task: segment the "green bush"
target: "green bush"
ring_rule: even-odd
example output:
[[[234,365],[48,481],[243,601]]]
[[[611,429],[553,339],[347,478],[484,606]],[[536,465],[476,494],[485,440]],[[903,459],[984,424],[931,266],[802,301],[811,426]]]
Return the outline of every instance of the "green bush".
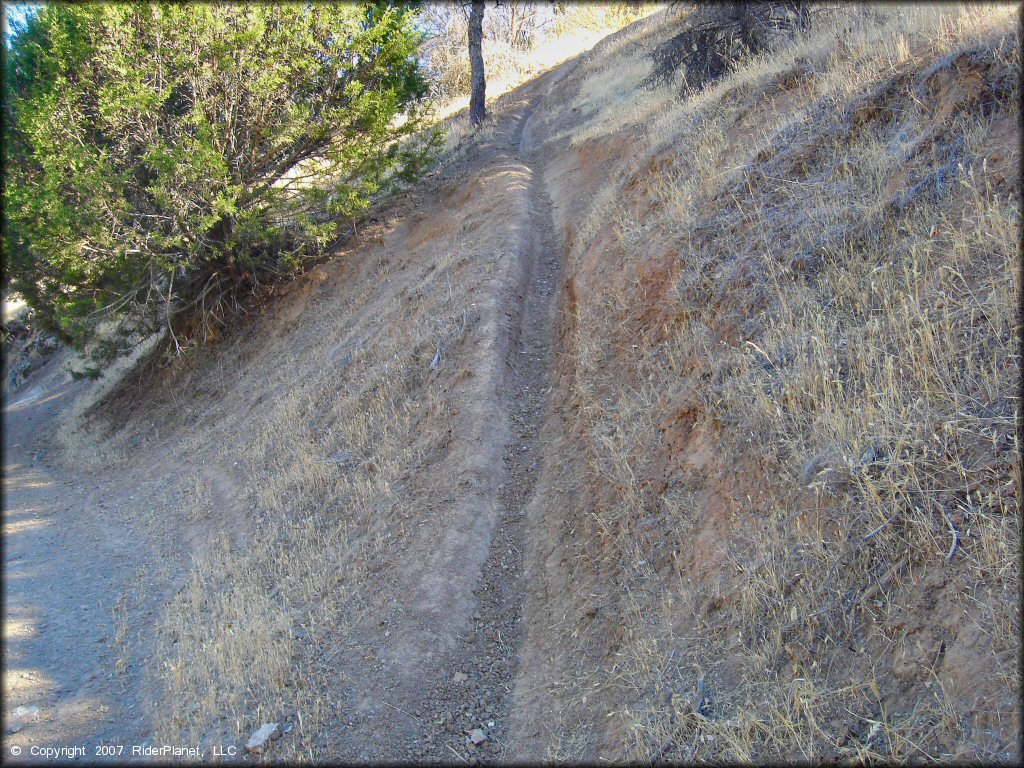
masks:
[[[48,4],[17,31],[7,55],[4,100],[5,171],[4,264],[10,287],[22,294],[46,326],[77,348],[89,348],[97,365],[126,351],[137,339],[166,327],[173,349],[179,350],[230,316],[241,300],[268,278],[292,272],[329,242],[378,195],[420,176],[438,143],[439,135],[422,129],[427,87],[417,60],[421,37],[413,25],[413,6],[382,3],[134,4]]]

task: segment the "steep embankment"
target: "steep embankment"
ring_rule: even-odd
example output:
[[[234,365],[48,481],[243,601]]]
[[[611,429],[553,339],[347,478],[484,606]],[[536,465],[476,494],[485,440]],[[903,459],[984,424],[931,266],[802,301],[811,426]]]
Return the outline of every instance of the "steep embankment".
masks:
[[[193,379],[173,386],[197,394],[200,404],[186,450],[224,456],[254,522],[253,541],[240,553],[227,552],[198,564],[190,588],[169,609],[159,647],[174,672],[164,678],[175,707],[165,733],[187,732],[205,744],[236,739],[269,718],[295,723],[297,734],[276,754],[345,755],[363,759],[442,757],[479,751],[465,737],[478,727],[500,751],[515,657],[520,588],[515,583],[518,556],[517,506],[530,492],[530,425],[521,415],[531,387],[541,389],[527,347],[536,341],[527,297],[541,278],[534,174],[519,149],[523,126],[546,88],[562,74],[556,71],[503,99],[483,134],[424,187],[386,210],[340,256],[317,269],[249,338]],[[203,699],[209,677],[224,682],[215,696]],[[222,641],[211,627],[230,627]]]
[[[1013,8],[929,9],[918,7],[844,14],[807,41],[751,63],[698,95],[679,101],[667,90],[643,91],[647,51],[671,31],[657,20],[595,48],[549,97],[572,108],[550,111],[538,129],[553,147],[545,175],[553,200],[567,202],[555,224],[570,249],[551,416],[544,428],[545,470],[529,516],[527,632],[517,696],[519,754],[532,758],[776,760],[842,758],[1014,760],[1019,757],[1019,450],[1014,427],[1019,414],[1020,48]]]
[[[264,721],[283,724],[269,757],[326,760],[961,758],[1019,758],[1019,469],[1013,464],[1019,371],[1019,49],[1013,9],[912,9],[841,13],[809,39],[751,63],[694,97],[641,88],[652,47],[687,21],[662,12],[498,100],[490,122],[447,155],[422,187],[385,205],[336,256],[266,300],[264,314],[171,374],[134,380],[90,411],[99,390],[69,386],[53,365],[28,382],[38,397],[6,406],[6,704],[60,701],[80,677],[69,707],[41,707],[41,721],[5,737],[5,747],[104,740],[237,747]],[[38,452],[63,419],[61,451]],[[67,615],[83,594],[98,609]]]

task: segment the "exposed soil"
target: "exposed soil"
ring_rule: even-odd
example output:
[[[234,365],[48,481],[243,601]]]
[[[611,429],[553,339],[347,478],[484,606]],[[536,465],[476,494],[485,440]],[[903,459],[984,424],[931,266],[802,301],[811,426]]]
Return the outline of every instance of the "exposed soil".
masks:
[[[545,157],[532,150],[531,118],[547,91],[572,70],[571,61],[512,94],[495,117],[487,155],[470,158],[465,165],[489,164],[524,181],[528,211],[525,225],[514,225],[510,258],[521,260],[509,266],[500,312],[506,317],[508,338],[499,343],[498,401],[485,416],[479,455],[490,455],[495,446],[502,465],[485,468],[497,496],[496,515],[489,521],[483,511],[475,515],[474,530],[428,530],[426,541],[445,540],[445,549],[458,548],[461,558],[436,557],[432,568],[397,576],[413,591],[384,607],[377,626],[358,634],[358,649],[375,648],[391,673],[386,675],[360,665],[345,664],[348,679],[357,678],[360,695],[351,702],[352,720],[340,723],[336,740],[324,745],[326,753],[350,755],[369,760],[387,759],[486,762],[512,758],[517,753],[510,741],[514,686],[519,668],[523,604],[527,590],[523,582],[525,508],[531,502],[543,462],[538,430],[546,414],[557,298],[560,294],[565,255],[554,233],[551,204],[543,181]],[[479,544],[479,535],[486,537],[487,551],[479,564],[464,561]],[[414,563],[416,543],[405,556]],[[472,538],[453,546],[449,542],[468,535]],[[468,608],[459,594],[470,593]],[[499,426],[507,418],[507,438]],[[441,582],[433,591],[421,585]],[[471,176],[464,165],[456,172]],[[403,636],[389,642],[392,633]]]
[[[118,763],[169,729],[202,746],[205,760],[257,761],[240,750],[248,733],[272,718],[287,728],[264,758],[302,757],[318,761],[481,763],[557,759],[691,759],[715,755],[739,717],[728,696],[765,671],[767,701],[813,677],[824,652],[810,642],[783,644],[751,673],[749,646],[773,616],[793,632],[798,612],[782,613],[775,594],[827,584],[845,561],[825,552],[832,569],[762,589],[769,602],[752,603],[757,537],[789,530],[764,512],[795,474],[744,447],[714,388],[755,364],[739,356],[767,319],[766,277],[752,267],[760,230],[728,215],[735,190],[699,202],[686,244],[651,189],[684,154],[674,138],[651,140],[643,120],[589,135],[584,91],[643,50],[630,39],[638,24],[496,101],[488,124],[417,188],[386,203],[334,257],[281,289],[256,318],[189,371],[125,387],[96,410],[121,458],[84,467],[70,465],[55,434],[88,385],[70,382],[59,354],[33,372],[4,406],[4,759],[14,749],[84,747],[87,760],[105,743]],[[850,595],[892,591],[892,619],[878,624],[904,644],[871,647],[857,625],[827,660],[841,672],[883,683],[886,698],[856,711],[837,697],[813,755],[870,759],[881,719],[918,718],[930,674],[968,703],[927,716],[991,736],[990,747],[935,746],[935,754],[980,757],[1019,754],[1020,713],[1009,719],[1004,680],[992,681],[991,659],[1019,649],[1004,631],[991,643],[965,619],[946,572],[882,556]],[[754,158],[752,134],[770,109],[777,118],[800,105],[802,68],[765,85],[722,134],[733,154],[786,178],[812,171],[812,152],[798,141],[781,141],[782,152]],[[234,700],[193,681],[187,705],[168,715],[171,645],[238,684]],[[265,682],[209,661],[267,616],[275,621],[267,654],[237,641],[244,664],[275,667]],[[1000,143],[987,172],[1011,187],[1019,165],[1008,117],[991,130]],[[975,82],[938,77],[933,87],[970,105],[981,98]],[[933,168],[918,156],[884,193],[894,200],[918,167]],[[624,223],[655,222],[632,241]],[[1019,484],[999,466],[1001,483],[1019,498]],[[707,322],[691,333],[689,317],[700,312]],[[225,553],[236,570],[216,574]],[[298,546],[321,537],[321,550]]]
[[[192,560],[208,555],[216,533],[226,528],[237,542],[245,539],[248,523],[231,469],[208,462],[173,470],[152,465],[161,443],[152,441],[133,455],[139,462],[88,472],[61,464],[55,433],[65,412],[90,386],[71,382],[57,355],[5,405],[5,712],[4,748],[21,747],[21,759],[32,758],[31,748],[85,747],[85,758],[97,759],[99,745],[114,745],[114,760],[130,758],[132,746],[149,745],[157,698],[145,657],[155,641],[155,616],[182,584]],[[495,404],[509,425],[484,437],[503,461],[485,470],[496,488],[496,516],[482,515],[472,531],[436,531],[424,539],[448,538],[451,548],[467,552],[454,562],[440,550],[443,570],[411,555],[397,577],[413,587],[390,602],[374,627],[357,632],[355,643],[373,645],[400,670],[390,675],[349,658],[340,662],[351,700],[349,722],[337,721],[333,733],[317,743],[323,753],[368,760],[405,759],[488,761],[512,757],[509,726],[522,635],[524,515],[543,461],[538,432],[547,406],[556,301],[561,286],[564,251],[556,240],[543,172],[546,159],[532,149],[531,118],[548,89],[572,69],[570,61],[508,96],[489,123],[494,137],[460,166],[427,185],[431,208],[452,193],[444,181],[474,168],[493,166],[499,176],[512,174],[526,183],[527,219],[515,225],[506,285],[503,311],[508,318]],[[205,482],[222,517],[194,520],[172,504],[181,482]],[[441,218],[439,226],[415,227],[404,237],[411,247],[450,236]],[[472,598],[455,612],[467,619],[443,626],[436,623],[464,593]],[[135,492],[148,503],[167,498],[165,509],[133,509]],[[404,636],[388,643],[379,628],[386,626]],[[114,402],[113,418],[136,403]],[[12,711],[22,705],[39,709],[15,718]],[[483,552],[482,564],[473,565],[473,551]],[[292,298],[293,315],[305,304]],[[500,219],[490,223],[497,232],[505,225]]]
[[[442,663],[447,678],[439,680],[429,692],[429,705],[437,719],[426,724],[422,746],[416,753],[417,758],[446,761],[454,755],[485,762],[515,758],[510,741],[514,685],[518,670],[520,646],[523,640],[522,613],[526,590],[523,582],[525,514],[536,491],[536,482],[542,470],[543,451],[538,439],[548,401],[555,310],[564,266],[564,252],[554,235],[551,206],[537,157],[529,152],[529,125],[540,94],[528,95],[528,107],[518,115],[511,141],[521,158],[531,166],[530,205],[532,230],[527,248],[527,293],[522,299],[521,313],[508,360],[509,373],[503,392],[512,424],[512,437],[503,454],[504,482],[498,487],[501,511],[475,593],[477,604],[472,633],[462,637],[456,649]],[[476,730],[488,739],[477,747],[468,735]],[[564,68],[558,78],[568,73]]]
[[[20,747],[24,760],[34,748],[86,747],[85,758],[97,759],[95,747],[101,744],[142,744],[148,735],[141,700],[141,667],[137,658],[125,657],[122,645],[142,628],[119,623],[130,600],[134,617],[152,613],[144,604],[152,599],[153,551],[138,534],[130,515],[112,514],[126,487],[135,487],[145,479],[128,471],[125,477],[97,477],[69,472],[52,460],[55,447],[50,440],[58,414],[84,387],[69,381],[56,358],[34,377],[33,387],[10,398],[4,409],[4,758]],[[31,708],[29,713],[19,714],[17,707]]]
[[[228,472],[212,462],[154,470],[152,454],[141,455],[109,471],[89,471],[63,462],[57,434],[66,411],[89,390],[89,383],[73,381],[63,367],[67,356],[57,352],[32,376],[27,387],[9,395],[4,406],[4,756],[13,760],[68,759],[51,750],[79,748],[84,759],[116,762],[153,759],[132,753],[132,747],[153,747],[152,716],[156,699],[149,660],[156,624],[161,608],[180,587],[192,561],[208,552],[216,531],[227,531],[233,540],[245,538],[245,513],[237,507],[235,488]],[[215,522],[190,520],[175,503],[177,484],[203,478],[225,515]],[[7,750],[21,749],[20,757]]]

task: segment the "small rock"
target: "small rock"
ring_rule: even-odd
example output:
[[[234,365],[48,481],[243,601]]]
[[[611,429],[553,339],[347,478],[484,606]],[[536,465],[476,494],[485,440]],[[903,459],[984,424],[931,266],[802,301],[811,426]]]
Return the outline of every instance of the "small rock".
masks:
[[[25,728],[24,724],[20,723],[12,723],[9,731],[11,734],[15,734],[19,732]]]
[[[350,452],[342,450],[343,451],[338,451],[328,456],[328,461],[344,466],[349,465],[352,461],[352,455]]]
[[[259,752],[263,750],[274,736],[275,733],[279,734],[279,723],[266,723],[250,736],[245,746],[245,752]]]
[[[20,706],[14,709],[12,715],[16,718],[37,718],[39,713],[39,707],[34,705],[32,706]]]
[[[488,737],[481,729],[477,728],[472,730],[469,735],[470,741],[475,745],[479,745],[487,741]]]
[[[468,675],[462,672],[456,672],[453,677],[453,682],[458,683],[464,682],[468,680]]]

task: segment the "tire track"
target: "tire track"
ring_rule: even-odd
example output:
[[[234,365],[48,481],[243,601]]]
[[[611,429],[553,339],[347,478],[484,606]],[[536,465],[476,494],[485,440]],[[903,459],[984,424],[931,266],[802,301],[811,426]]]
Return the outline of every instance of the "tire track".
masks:
[[[455,650],[440,667],[447,679],[437,681],[429,695],[436,717],[424,727],[421,745],[415,753],[418,758],[452,761],[453,756],[476,764],[516,758],[507,736],[512,718],[513,693],[519,665],[519,651],[524,637],[523,608],[527,590],[523,580],[526,514],[542,469],[543,450],[538,437],[548,402],[556,301],[565,264],[555,236],[551,204],[543,182],[543,167],[527,158],[528,124],[545,90],[535,86],[529,106],[518,119],[512,139],[518,159],[530,170],[530,241],[524,251],[526,258],[527,286],[509,355],[504,401],[510,421],[512,439],[503,452],[503,481],[499,488],[500,514],[474,595],[477,601],[471,633],[461,638]],[[556,77],[565,77],[572,65],[564,67]]]

